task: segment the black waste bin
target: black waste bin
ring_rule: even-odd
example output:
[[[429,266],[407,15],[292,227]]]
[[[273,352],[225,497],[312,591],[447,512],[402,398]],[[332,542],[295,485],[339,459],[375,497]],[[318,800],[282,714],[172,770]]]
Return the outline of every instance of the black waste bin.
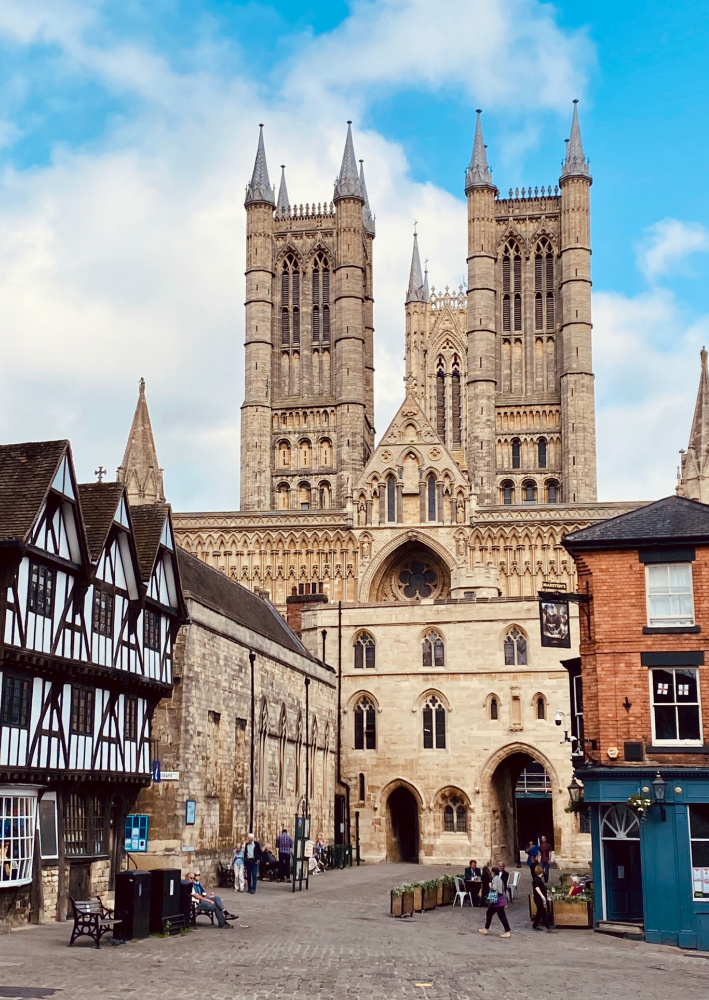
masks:
[[[163,933],[165,929],[165,921],[176,917],[182,913],[180,895],[181,873],[179,869],[152,869],[151,873],[152,877],[150,910],[150,933]]]
[[[193,887],[193,883],[189,881],[181,881],[180,886],[180,911],[183,915],[184,919],[184,926],[188,928],[191,924]]]
[[[150,871],[131,870],[117,873],[115,879],[115,907],[116,915],[121,915],[124,921],[125,935],[126,940],[136,938],[147,938],[150,930],[151,883],[152,879]]]

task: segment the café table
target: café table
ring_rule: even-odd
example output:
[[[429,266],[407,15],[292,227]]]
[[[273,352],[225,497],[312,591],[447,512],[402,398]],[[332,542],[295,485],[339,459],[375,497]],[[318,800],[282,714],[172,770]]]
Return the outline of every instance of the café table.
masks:
[[[472,904],[474,906],[480,906],[480,895],[482,886],[482,882],[478,879],[472,880],[465,880],[465,890],[471,894]]]

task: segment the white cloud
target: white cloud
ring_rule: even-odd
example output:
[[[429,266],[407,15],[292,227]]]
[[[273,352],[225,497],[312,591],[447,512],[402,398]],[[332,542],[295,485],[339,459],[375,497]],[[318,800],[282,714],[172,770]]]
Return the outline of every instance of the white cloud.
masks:
[[[644,238],[637,248],[638,266],[648,280],[653,281],[676,270],[680,262],[693,253],[709,251],[709,232],[702,224],[694,222],[687,223],[671,218],[666,218],[645,229]]]
[[[655,289],[635,297],[603,292],[594,294],[594,364],[596,375],[597,435],[599,498],[605,500],[654,499],[672,494],[675,487],[679,448],[687,446],[699,377],[699,352],[702,345],[709,342],[709,316],[688,320],[674,295],[667,290]]]
[[[273,180],[285,161],[291,201],[329,201],[342,154],[345,119],[384,88],[458,86],[492,104],[522,101],[525,107],[549,108],[579,89],[592,52],[582,37],[561,33],[547,7],[532,0],[446,4],[444,16],[419,0],[355,4],[346,23],[328,35],[304,42],[287,68],[283,90],[266,101],[254,80],[224,71],[222,55],[201,51],[200,72],[174,72],[167,57],[128,42],[102,47],[99,3],[0,0],[0,34],[17,45],[51,41],[63,54],[67,72],[89,73],[99,84],[141,96],[140,111],[116,121],[103,140],[87,150],[55,149],[50,166],[0,176],[0,313],[3,318],[3,365],[0,374],[0,441],[70,436],[82,476],[89,478],[100,463],[112,470],[121,459],[140,377],[144,376],[169,497],[179,509],[237,508],[239,412],[243,391],[244,186],[252,170],[259,121],[267,121],[267,150]],[[410,260],[412,221],[418,218],[422,255],[430,258],[431,282],[440,287],[463,279],[466,247],[465,203],[433,185],[413,181],[403,149],[376,132],[357,129],[356,154],[365,158],[370,199],[377,216],[375,255],[377,428],[382,432],[403,396],[404,298]]]

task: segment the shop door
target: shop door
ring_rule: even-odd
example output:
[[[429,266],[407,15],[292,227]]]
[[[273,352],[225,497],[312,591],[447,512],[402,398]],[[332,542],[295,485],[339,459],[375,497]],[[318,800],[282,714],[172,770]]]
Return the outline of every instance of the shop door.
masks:
[[[604,846],[604,858],[607,919],[613,921],[642,921],[643,917],[641,870],[640,859],[640,845],[638,841],[624,840],[607,840]]]

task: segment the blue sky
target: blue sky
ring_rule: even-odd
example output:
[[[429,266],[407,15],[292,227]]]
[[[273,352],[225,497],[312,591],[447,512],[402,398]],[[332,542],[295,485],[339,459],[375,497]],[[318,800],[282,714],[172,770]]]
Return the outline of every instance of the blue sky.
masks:
[[[434,284],[457,284],[465,274],[465,210],[461,185],[472,141],[474,107],[482,106],[489,159],[500,189],[556,183],[574,96],[579,98],[584,145],[591,161],[595,363],[598,412],[599,494],[604,499],[653,498],[672,491],[678,448],[686,445],[698,375],[698,350],[709,337],[709,211],[707,189],[709,78],[709,7],[686,2],[625,4],[484,0],[268,3],[65,0],[0,0],[0,310],[4,345],[0,384],[0,440],[70,436],[81,475],[119,465],[140,378],[144,375],[169,497],[178,509],[235,509],[238,505],[238,416],[242,393],[244,188],[253,161],[258,121],[264,121],[272,180],[286,161],[291,201],[326,200],[341,158],[345,119],[354,118],[357,155],[365,157],[370,196],[376,215],[377,431],[382,432],[401,399],[403,366],[403,302],[414,217]]]

